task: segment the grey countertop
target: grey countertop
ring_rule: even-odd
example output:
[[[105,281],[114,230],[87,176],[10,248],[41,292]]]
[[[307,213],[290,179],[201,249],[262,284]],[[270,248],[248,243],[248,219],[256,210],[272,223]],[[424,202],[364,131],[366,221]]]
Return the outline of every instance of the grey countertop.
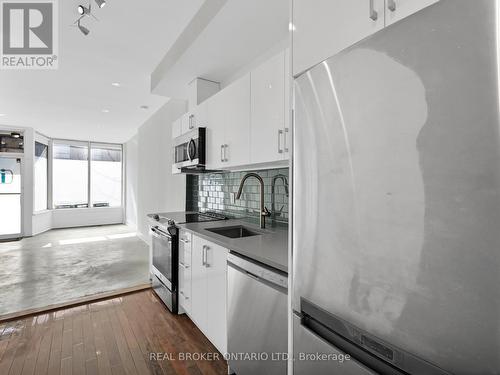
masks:
[[[179,228],[189,231],[207,240],[215,243],[228,249],[282,271],[288,273],[288,230],[287,226],[283,224],[267,225],[267,229],[261,229],[258,225],[246,220],[230,219],[223,221],[201,222],[195,223],[177,224]],[[256,232],[263,233],[260,235],[242,238],[230,238],[208,231],[207,228],[230,227],[237,225],[242,225]]]

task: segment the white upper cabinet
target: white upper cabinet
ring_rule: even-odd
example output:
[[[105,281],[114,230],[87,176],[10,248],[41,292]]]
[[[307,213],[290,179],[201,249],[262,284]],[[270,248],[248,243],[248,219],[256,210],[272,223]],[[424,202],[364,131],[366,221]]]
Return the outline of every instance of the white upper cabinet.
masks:
[[[285,91],[285,67],[286,63],[285,58],[285,52],[282,52],[272,58],[261,65],[251,72],[251,121],[250,142],[251,146],[250,159],[251,163],[262,163],[283,160],[285,147],[285,98],[287,98]]]
[[[250,156],[250,74],[247,74],[213,96],[206,101],[207,109],[207,169],[222,169],[249,164]]]
[[[223,92],[223,90],[205,101],[207,117],[206,126],[206,165],[209,170],[221,169],[223,165],[223,152],[225,124],[225,111]]]
[[[386,4],[385,17],[385,24],[389,25],[398,21],[426,7],[439,1],[440,0],[385,0]]]
[[[188,112],[181,117],[182,124],[181,129],[181,133],[184,134],[188,132],[192,129],[192,117],[191,113]]]
[[[241,165],[249,164],[250,156],[250,73],[230,85],[223,91],[225,118],[224,123],[225,127],[223,147],[223,167],[233,167]]]
[[[207,105],[206,100],[199,105],[192,110],[194,111],[191,111],[191,117],[192,129],[194,129],[200,127],[207,127]]]
[[[293,46],[293,75],[296,76],[335,54],[383,28],[408,16],[438,1],[439,0],[353,0],[349,1],[343,0],[293,0],[292,42]]]
[[[273,57],[249,73],[238,79],[191,110],[174,123],[175,130],[173,134],[183,134],[198,127],[206,127],[206,168],[212,170],[236,169],[256,164],[283,162],[289,158],[289,154],[291,142],[289,130],[290,110],[290,62],[288,49]]]
[[[384,0],[293,0],[293,19],[292,23],[293,37],[293,72],[294,76],[308,69],[349,46],[384,27]]]
[[[172,138],[174,139],[182,134],[182,117],[173,122],[172,127]]]

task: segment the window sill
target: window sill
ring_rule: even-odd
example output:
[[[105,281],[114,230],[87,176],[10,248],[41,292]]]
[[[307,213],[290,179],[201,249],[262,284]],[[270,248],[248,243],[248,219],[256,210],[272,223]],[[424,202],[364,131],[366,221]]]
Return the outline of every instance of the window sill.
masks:
[[[47,209],[39,211],[34,211],[33,214],[33,216],[43,215],[44,214],[50,213],[53,211],[50,209]]]

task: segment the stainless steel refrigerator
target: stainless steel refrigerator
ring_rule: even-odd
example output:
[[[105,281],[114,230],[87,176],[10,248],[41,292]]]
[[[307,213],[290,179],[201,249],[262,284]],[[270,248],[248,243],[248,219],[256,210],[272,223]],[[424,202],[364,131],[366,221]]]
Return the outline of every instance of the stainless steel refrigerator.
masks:
[[[444,0],[383,30],[321,63],[297,78],[295,84],[293,250],[294,374],[363,374],[376,373],[443,374],[500,374],[500,158],[498,2],[493,0]],[[305,355],[317,352],[331,354],[323,360]],[[351,354],[353,360],[344,360],[341,353]]]

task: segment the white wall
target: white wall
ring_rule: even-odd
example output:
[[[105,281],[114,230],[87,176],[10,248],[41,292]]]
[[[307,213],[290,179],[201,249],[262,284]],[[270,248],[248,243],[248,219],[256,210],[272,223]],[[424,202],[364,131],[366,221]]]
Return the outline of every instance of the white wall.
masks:
[[[124,151],[125,153],[126,177],[125,181],[126,223],[133,228],[137,228],[137,200],[138,178],[137,174],[138,172],[138,135],[136,135],[126,143]]]
[[[187,105],[186,101],[172,100],[167,103],[139,128],[137,135],[126,144],[132,148],[127,154],[131,159],[136,158],[137,162],[127,160],[126,172],[127,188],[127,220],[133,222],[135,214],[138,233],[144,240],[149,241],[147,214],[172,211],[185,211],[186,180],[184,175],[172,175],[171,170],[173,152],[171,134],[172,123],[186,111]],[[138,151],[133,151],[136,146]]]
[[[32,225],[32,219],[34,204],[34,189],[33,191],[34,183],[34,134],[35,136],[34,129],[28,128],[24,130],[24,141],[23,180],[23,231],[24,235],[28,236],[32,235],[33,230]]]
[[[52,228],[61,228],[85,226],[103,225],[112,224],[119,224],[124,222],[123,217],[123,207],[101,207],[99,208],[62,209],[52,210]]]
[[[47,210],[45,211],[33,213],[32,218],[32,232],[29,234],[25,233],[26,236],[32,235],[33,236],[44,232],[52,229],[52,210]]]

